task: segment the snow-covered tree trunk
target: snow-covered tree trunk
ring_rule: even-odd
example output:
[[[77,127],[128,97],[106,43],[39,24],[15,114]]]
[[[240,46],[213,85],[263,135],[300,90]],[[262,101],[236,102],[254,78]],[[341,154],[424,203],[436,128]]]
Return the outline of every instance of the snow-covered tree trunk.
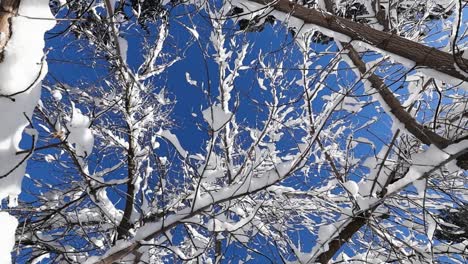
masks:
[[[31,120],[32,113],[40,98],[41,81],[47,72],[47,66],[43,50],[44,46],[44,33],[55,25],[47,0],[2,0],[0,4],[0,117],[1,128],[0,133],[0,201],[9,197],[9,207],[17,206],[17,198],[21,191],[21,184],[26,168],[27,161],[34,149],[36,134],[32,126],[25,130],[26,127],[32,125]],[[1,218],[0,235],[6,244],[1,245],[0,262],[5,263],[10,261],[9,252],[14,244],[14,240],[10,243],[16,228],[17,220],[13,217],[4,212],[0,212]],[[24,133],[30,134],[27,151],[21,154],[17,153],[22,150],[19,145]]]

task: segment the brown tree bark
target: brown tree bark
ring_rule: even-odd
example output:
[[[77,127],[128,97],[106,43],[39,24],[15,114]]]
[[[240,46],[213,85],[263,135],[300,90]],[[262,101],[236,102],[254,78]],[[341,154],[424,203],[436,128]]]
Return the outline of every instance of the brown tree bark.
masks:
[[[339,235],[328,243],[328,250],[323,252],[317,257],[316,261],[322,264],[328,263],[339,249],[351,239],[351,237],[365,225],[368,217],[363,213],[354,216],[352,220],[340,231]]]
[[[7,43],[10,38],[12,34],[11,27],[11,18],[16,15],[20,4],[20,0],[2,0],[0,3],[0,64],[3,60],[3,53]]]
[[[347,36],[354,41],[360,41],[387,52],[389,52],[414,62],[416,67],[420,67],[433,69],[462,81],[468,81],[468,78],[455,68],[455,62],[453,54],[446,53],[436,49],[401,37],[397,35],[388,33],[374,29],[362,24],[321,11],[307,8],[293,3],[288,0],[249,0],[264,5],[269,5],[275,9],[282,12],[287,13],[294,17],[298,18],[309,24],[313,24],[333,31]],[[468,60],[460,58],[456,58],[460,65],[468,65]]]
[[[393,93],[380,77],[372,73],[367,76],[367,78],[374,88],[375,88],[386,104],[391,109],[390,111],[400,123],[401,122],[410,133],[422,142],[427,145],[433,144],[440,148],[444,148],[451,144],[449,140],[424,127],[420,124],[404,109],[399,100],[395,97]],[[358,69],[363,76],[368,74],[366,64],[360,57],[358,52],[351,46],[347,48],[349,57],[353,63]]]

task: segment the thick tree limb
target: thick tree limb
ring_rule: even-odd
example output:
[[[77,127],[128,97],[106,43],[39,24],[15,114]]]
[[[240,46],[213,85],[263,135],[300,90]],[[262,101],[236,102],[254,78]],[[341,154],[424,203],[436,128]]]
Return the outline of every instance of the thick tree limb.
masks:
[[[361,228],[365,225],[367,220],[373,211],[387,199],[395,194],[404,188],[413,183],[412,182],[406,182],[402,185],[397,188],[393,188],[392,190],[385,194],[385,196],[375,203],[368,209],[360,212],[355,215],[345,227],[341,229],[337,237],[329,242],[329,249],[323,252],[317,256],[316,261],[324,264],[328,263],[344,244],[351,239],[354,234]],[[433,173],[437,170],[441,168],[448,163],[468,153],[468,149],[464,149],[452,155],[446,159],[434,165],[434,167],[421,175],[417,180],[429,177]],[[409,172],[407,172],[406,177]],[[385,189],[386,192],[387,185]]]
[[[445,148],[450,142],[449,140],[424,127],[415,120],[402,106],[398,99],[393,94],[389,88],[380,77],[372,73],[367,78],[389,108],[391,113],[401,122],[410,133],[422,142],[427,145],[435,144],[438,148]],[[347,48],[349,57],[353,63],[358,69],[362,76],[368,74],[367,68],[365,62],[360,57],[358,52],[350,45]]]
[[[355,216],[354,216],[352,220],[341,230],[338,236],[328,243],[328,250],[322,253],[317,257],[316,261],[322,264],[328,263],[339,249],[351,239],[351,237],[365,225],[368,217],[365,212]]]
[[[455,63],[453,55],[404,38],[397,35],[388,33],[374,29],[362,24],[321,11],[310,9],[286,0],[249,0],[264,5],[269,5],[276,10],[283,12],[302,20],[306,23],[316,25],[347,36],[354,41],[360,41],[382,50],[399,56],[414,62],[417,67],[429,68],[440,72],[463,81],[468,81],[468,77],[456,69]],[[468,65],[468,60],[459,58],[463,65]]]
[[[375,88],[384,101],[391,110],[391,112],[405,127],[411,134],[427,145],[434,144],[440,148],[446,148],[451,142],[445,138],[438,135],[430,130],[425,128],[416,121],[402,106],[398,99],[393,94],[389,88],[380,77],[373,73],[368,73],[367,67],[365,63],[351,44],[345,45],[342,42],[341,45],[349,51],[347,55],[360,72],[362,77],[368,74],[367,78],[374,89]],[[346,244],[353,236],[357,232],[366,224],[367,217],[365,213],[360,213],[353,218],[340,232],[339,235],[328,244],[328,250],[324,251],[317,257],[317,261],[324,264],[328,263],[340,249],[342,245]],[[326,0],[325,3],[326,7],[329,12],[333,12],[333,5],[330,0]],[[385,187],[387,187],[388,181]]]

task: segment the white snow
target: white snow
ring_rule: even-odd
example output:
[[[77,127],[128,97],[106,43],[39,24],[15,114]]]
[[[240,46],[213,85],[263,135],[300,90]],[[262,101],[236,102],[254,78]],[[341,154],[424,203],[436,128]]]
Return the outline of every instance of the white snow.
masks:
[[[62,95],[60,91],[58,90],[54,90],[52,91],[52,95],[54,99],[54,100],[59,101],[62,99]]]
[[[274,185],[269,187],[266,189],[270,192],[274,192],[273,193],[278,196],[282,196],[284,192],[285,193],[295,193],[297,190],[291,187],[289,187],[278,185]]]
[[[94,143],[94,136],[90,128],[90,121],[88,117],[82,114],[80,109],[76,108],[72,102],[72,113],[71,122],[68,123],[67,128],[69,132],[67,139],[69,143],[73,146],[77,155],[82,157],[86,157],[90,155],[92,151]]]
[[[189,85],[197,86],[197,81],[193,80],[188,72],[186,72],[185,75],[187,83],[191,84]]]
[[[100,206],[102,211],[105,213],[109,220],[111,220],[113,224],[119,223],[121,219],[123,214],[120,210],[115,207],[108,197],[106,188],[102,188],[97,191],[96,194],[98,200],[94,202],[96,203]]]
[[[44,156],[44,160],[49,163],[55,160],[56,160],[54,156],[50,154],[48,154]]]
[[[353,196],[357,196],[359,192],[359,188],[358,184],[354,181],[350,181],[352,180],[343,183],[343,187]]]
[[[434,79],[449,83],[449,84],[461,87],[468,91],[468,82],[459,80],[459,79],[453,77],[435,70],[434,69],[424,68],[418,68],[417,70],[420,72],[425,74],[425,75],[433,77]]]
[[[326,224],[328,225],[323,225],[319,227],[317,241],[317,246],[323,246],[322,250],[321,248],[318,249],[319,250],[327,251],[329,247],[328,243],[332,238],[336,236],[337,230],[336,226],[333,224]],[[315,250],[317,250],[316,246]]]
[[[432,241],[435,230],[436,230],[437,224],[433,217],[429,214],[428,214],[425,219],[426,220],[427,230],[427,235],[429,239],[430,240]]]
[[[388,57],[392,62],[396,63],[401,64],[407,68],[407,69],[411,69],[412,68],[416,65],[414,61],[408,59],[393,53],[380,49],[373,45],[368,44],[362,41],[354,41],[353,43],[353,47],[358,51],[363,51],[372,50],[380,54],[384,57]]]
[[[119,46],[119,51],[123,61],[124,62],[126,63],[127,59],[128,45],[128,41],[124,38],[119,36],[118,38]]]
[[[197,28],[194,28],[186,27],[187,31],[188,29],[189,31],[197,40],[199,39],[199,35],[196,29]]]
[[[417,180],[412,183],[413,185],[416,189],[420,198],[424,197],[426,188],[426,179],[419,179],[421,180]]]
[[[18,222],[16,218],[10,215],[6,212],[0,212],[0,251],[0,263],[3,264],[11,263],[11,253],[10,253],[14,246],[15,242],[15,231],[18,225]]]
[[[117,0],[109,0],[110,6],[111,4],[111,9],[114,10],[115,10],[115,7]]]
[[[182,147],[176,135],[167,130],[163,130],[161,129],[157,134],[162,137],[169,141],[176,149],[180,155],[184,158],[186,158],[188,155],[187,151]]]
[[[32,264],[34,264],[45,263],[41,261],[44,261],[46,259],[50,259],[50,253],[45,253],[47,254],[44,254],[40,256],[35,258],[31,263]]]
[[[26,162],[26,155],[15,155],[20,150],[19,146],[24,128],[29,125],[28,117],[30,119],[33,111],[39,99],[41,91],[41,80],[47,72],[47,64],[44,59],[43,49],[45,45],[44,40],[44,33],[55,25],[47,0],[22,0],[18,12],[21,16],[12,17],[12,35],[4,50],[4,59],[0,64],[0,113],[9,113],[0,115],[0,123],[2,127],[0,131],[0,200],[10,196],[10,201],[14,201],[21,190],[21,182],[25,172]],[[47,19],[30,19],[26,17],[45,18]]]
[[[418,154],[413,157],[413,164],[409,170],[403,178],[399,180],[388,186],[387,191],[387,195],[389,195],[400,190],[409,184],[414,184],[414,182],[422,178],[427,173],[431,171],[434,167],[439,165],[446,161],[451,155],[455,154],[460,151],[468,149],[468,140],[464,140],[458,143],[453,144],[442,150],[439,149],[432,144],[425,152]]]
[[[221,105],[213,105],[202,112],[203,116],[205,120],[211,127],[214,131],[217,131],[227,124],[231,117],[231,114],[226,112],[222,109]]]
[[[111,255],[116,252],[131,245],[131,242],[129,241],[124,241],[120,240],[118,241],[117,241],[114,247],[113,247],[109,250],[104,255],[100,257],[94,256],[87,259],[84,263],[85,264],[97,263],[100,261],[97,261],[101,258]]]
[[[462,15],[463,11],[461,5],[459,1],[454,1],[455,3],[455,12],[454,19],[452,25],[452,29],[450,37],[450,40],[448,44],[450,46],[446,48],[446,49],[452,52],[456,52],[451,50],[453,46],[456,42],[457,32],[459,29],[458,25],[460,21],[459,22],[460,18],[458,14]]]
[[[347,111],[351,113],[356,113],[362,110],[362,105],[359,101],[352,97],[346,96],[336,108],[336,110],[343,110]],[[331,95],[326,95],[322,96],[322,99],[327,101],[331,101],[336,97],[339,95],[335,93]]]

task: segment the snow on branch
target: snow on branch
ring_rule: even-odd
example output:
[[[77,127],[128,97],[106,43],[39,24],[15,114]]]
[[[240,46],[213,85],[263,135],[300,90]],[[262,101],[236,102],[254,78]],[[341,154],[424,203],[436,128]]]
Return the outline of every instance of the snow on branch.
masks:
[[[286,22],[290,25],[305,31],[312,29],[317,29],[325,34],[333,37],[342,42],[353,42],[357,41],[368,48],[379,51],[391,57],[394,56],[394,61],[407,61],[407,65],[414,65],[421,68],[427,68],[436,71],[437,77],[450,82],[457,82],[449,77],[458,79],[458,84],[462,81],[468,81],[466,74],[462,74],[456,66],[453,55],[444,52],[404,38],[397,35],[383,32],[353,21],[330,14],[326,12],[308,8],[291,2],[287,0],[244,0],[239,2],[252,10],[261,10],[267,7],[274,9],[270,14],[277,18]],[[468,65],[468,61],[460,57],[461,65]]]

